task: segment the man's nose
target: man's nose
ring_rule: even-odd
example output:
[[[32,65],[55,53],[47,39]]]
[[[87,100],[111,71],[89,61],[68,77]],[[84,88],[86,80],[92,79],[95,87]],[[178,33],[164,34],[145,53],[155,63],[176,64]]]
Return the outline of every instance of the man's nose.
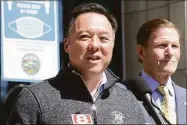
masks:
[[[166,55],[172,56],[173,54],[173,49],[171,45],[168,45],[166,49],[165,54]]]
[[[99,43],[99,39],[97,38],[93,38],[89,45],[88,46],[88,50],[94,52],[99,51],[100,47]]]

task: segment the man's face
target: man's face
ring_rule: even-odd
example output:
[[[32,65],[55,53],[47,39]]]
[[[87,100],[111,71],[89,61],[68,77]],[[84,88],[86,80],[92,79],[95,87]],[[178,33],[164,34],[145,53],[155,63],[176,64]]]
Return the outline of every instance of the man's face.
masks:
[[[73,27],[72,31],[67,39],[64,44],[65,44],[65,50],[69,55],[70,62],[72,66],[78,70],[81,74],[90,73],[100,73],[104,71],[108,66],[111,60],[113,51],[115,35],[111,25],[107,18],[103,15],[95,13],[85,13],[80,15],[76,18],[74,27]]]
[[[180,57],[180,50],[179,35],[175,29],[171,28],[160,28],[158,29],[152,33],[147,43],[147,47],[144,48],[144,56],[143,58],[144,70],[150,74],[150,75],[154,75],[158,76],[162,75],[171,76],[175,71],[177,67]]]

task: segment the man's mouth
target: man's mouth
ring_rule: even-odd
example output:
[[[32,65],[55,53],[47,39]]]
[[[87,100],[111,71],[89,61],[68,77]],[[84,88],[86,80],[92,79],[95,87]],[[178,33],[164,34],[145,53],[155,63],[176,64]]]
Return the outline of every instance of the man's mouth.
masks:
[[[90,56],[86,58],[89,60],[94,60],[92,61],[96,60],[99,60],[101,58],[98,56]]]
[[[163,60],[160,62],[165,63],[175,63],[175,61],[169,60]]]

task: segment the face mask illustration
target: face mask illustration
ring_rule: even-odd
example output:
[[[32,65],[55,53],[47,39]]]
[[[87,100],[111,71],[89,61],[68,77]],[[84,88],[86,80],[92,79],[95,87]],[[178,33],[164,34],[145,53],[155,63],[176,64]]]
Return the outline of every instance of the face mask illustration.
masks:
[[[40,37],[47,33],[51,30],[51,27],[50,26],[46,24],[42,21],[34,17],[28,16],[27,17],[23,17],[16,19],[16,20],[9,23],[9,28],[14,31],[18,33],[20,35],[26,38],[30,38],[32,39]],[[15,29],[13,25],[16,25],[16,27]],[[46,29],[46,31],[43,30]]]

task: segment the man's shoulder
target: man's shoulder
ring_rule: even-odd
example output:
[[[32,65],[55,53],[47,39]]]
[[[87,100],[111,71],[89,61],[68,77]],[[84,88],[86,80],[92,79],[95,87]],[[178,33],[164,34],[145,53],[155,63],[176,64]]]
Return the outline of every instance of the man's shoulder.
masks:
[[[114,85],[117,87],[122,91],[126,93],[125,94],[131,95],[134,96],[133,92],[132,92],[124,82],[118,82]]]
[[[115,85],[124,90],[128,90],[126,86],[126,85],[121,82],[117,82]]]
[[[43,81],[36,83],[34,83],[28,86],[27,88],[30,89],[34,90],[35,89],[45,89],[43,88],[49,86],[49,84],[48,80],[43,80]]]
[[[129,89],[128,88],[123,82],[117,82],[114,87],[120,95],[129,96],[129,97],[134,99],[134,100],[138,101],[132,91]]]
[[[58,96],[58,98],[60,97],[59,93],[57,89],[51,85],[51,83],[47,80],[43,80],[45,81],[42,81],[38,83],[32,84],[24,88],[23,89],[21,93],[20,92],[20,97],[24,98],[21,100],[31,100],[35,101],[34,100],[38,102],[42,105],[46,105],[43,103],[46,103],[46,100],[53,100],[50,102],[54,102],[55,100]],[[52,97],[57,97],[55,98]],[[28,96],[25,96],[26,95]]]
[[[31,92],[36,94],[37,93],[44,93],[48,92],[49,94],[50,91],[54,91],[54,87],[50,84],[48,80],[43,80],[43,81],[36,83],[34,83],[26,87],[26,89],[30,90]]]

